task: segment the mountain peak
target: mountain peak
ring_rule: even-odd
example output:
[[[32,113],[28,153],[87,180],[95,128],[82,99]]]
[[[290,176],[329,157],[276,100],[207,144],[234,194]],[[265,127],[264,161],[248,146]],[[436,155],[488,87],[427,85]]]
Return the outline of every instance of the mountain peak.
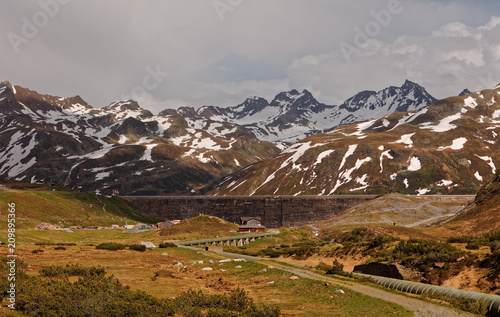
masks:
[[[427,93],[424,88],[420,85],[414,82],[407,79],[406,79],[404,83],[401,87],[401,89],[406,90],[415,89],[423,91]]]
[[[106,113],[114,114],[117,120],[126,119],[124,118],[133,117],[135,118],[140,117],[150,117],[154,115],[148,110],[141,108],[139,104],[135,101],[130,99],[128,100],[115,102],[101,109]]]
[[[0,84],[0,93],[1,93],[7,90],[7,89],[14,94],[15,94],[16,91],[12,84],[8,81],[2,81]]]
[[[461,93],[460,92],[459,96],[464,96],[472,93],[469,89],[465,88],[466,89],[463,89]]]

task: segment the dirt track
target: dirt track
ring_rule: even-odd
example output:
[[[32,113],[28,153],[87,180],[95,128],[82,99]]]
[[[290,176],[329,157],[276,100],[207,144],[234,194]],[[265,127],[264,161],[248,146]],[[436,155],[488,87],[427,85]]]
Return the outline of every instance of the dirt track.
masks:
[[[331,284],[335,284],[372,297],[381,299],[398,304],[414,312],[415,317],[435,317],[433,316],[445,317],[466,316],[471,317],[475,315],[425,302],[420,300],[396,294],[372,287],[354,283],[347,282],[333,278],[314,273],[305,269],[296,268],[288,266],[276,264],[273,262],[274,267],[294,274],[298,276],[315,280],[327,282]],[[268,265],[270,263],[262,262],[264,264]]]

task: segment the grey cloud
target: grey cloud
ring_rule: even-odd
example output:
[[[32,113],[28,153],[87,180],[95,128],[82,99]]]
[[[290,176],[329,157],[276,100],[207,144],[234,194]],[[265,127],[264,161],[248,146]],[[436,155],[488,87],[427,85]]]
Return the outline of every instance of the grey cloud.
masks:
[[[381,88],[402,83],[407,77],[422,84],[438,97],[458,92],[463,88],[476,89],[491,81],[498,82],[499,32],[481,30],[493,16],[500,16],[500,1],[415,1],[401,0],[402,12],[391,17],[391,22],[378,33],[351,63],[347,63],[340,49],[340,43],[351,43],[356,33],[355,28],[362,29],[375,18],[372,13],[387,9],[389,1],[260,0],[244,0],[230,11],[225,12],[222,22],[212,1],[198,0],[139,1],[127,0],[73,0],[59,7],[59,12],[26,44],[22,44],[18,53],[14,52],[6,35],[10,32],[20,33],[24,17],[31,19],[41,8],[38,1],[2,1],[0,12],[0,47],[2,59],[0,70],[1,78],[41,92],[66,96],[78,94],[95,106],[100,107],[131,93],[142,81],[149,67],[159,67],[170,75],[140,99],[142,105],[158,112],[163,107],[185,105],[199,106],[209,104],[226,106],[241,103],[247,96],[256,95],[271,98],[282,90],[294,88],[311,90],[322,103],[336,103],[361,90]],[[442,32],[439,40],[433,32]],[[450,36],[455,31],[463,37]],[[59,0],[41,0],[46,3]],[[479,34],[481,39],[473,38]]]

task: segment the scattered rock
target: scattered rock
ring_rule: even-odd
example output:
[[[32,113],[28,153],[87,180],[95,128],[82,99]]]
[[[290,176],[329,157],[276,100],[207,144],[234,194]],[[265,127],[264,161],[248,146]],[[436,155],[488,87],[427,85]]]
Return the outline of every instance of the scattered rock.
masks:
[[[465,260],[465,258],[466,257],[463,256],[459,257],[457,260],[456,258],[456,262],[460,262]]]
[[[239,265],[234,268],[238,269],[243,267]]]
[[[263,270],[259,271],[259,273],[263,273],[267,272],[267,269],[261,269]]]
[[[297,280],[300,278],[297,276],[290,276],[289,279],[292,280]]]
[[[345,294],[345,292],[343,290],[339,289],[335,290],[335,293],[338,294]]]
[[[274,281],[270,281],[272,282],[268,282],[267,284],[274,284]]]
[[[163,252],[162,255],[163,256],[168,256],[168,253],[167,252]]]
[[[446,264],[443,262],[436,262],[432,265],[435,267],[440,268],[444,268],[442,267]]]
[[[203,270],[201,271],[212,271],[212,268],[210,267],[206,267],[201,269]]]

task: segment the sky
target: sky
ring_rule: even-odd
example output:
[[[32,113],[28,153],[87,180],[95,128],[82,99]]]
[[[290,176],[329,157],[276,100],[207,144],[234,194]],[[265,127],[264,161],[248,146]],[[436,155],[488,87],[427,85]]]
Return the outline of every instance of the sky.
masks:
[[[238,0],[13,0],[0,2],[0,79],[46,94],[69,97],[79,95],[94,107],[102,107],[119,100],[136,99],[142,107],[157,113],[163,109],[184,106],[199,107],[205,105],[236,106],[252,95],[270,100],[281,91],[308,89],[322,104],[339,104],[362,90],[379,90],[389,86],[401,86],[407,78],[421,85],[437,99],[456,95],[466,88],[475,91],[495,87],[500,81],[500,1],[493,0]]]

